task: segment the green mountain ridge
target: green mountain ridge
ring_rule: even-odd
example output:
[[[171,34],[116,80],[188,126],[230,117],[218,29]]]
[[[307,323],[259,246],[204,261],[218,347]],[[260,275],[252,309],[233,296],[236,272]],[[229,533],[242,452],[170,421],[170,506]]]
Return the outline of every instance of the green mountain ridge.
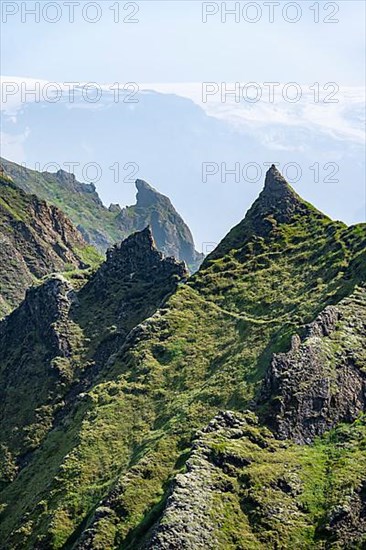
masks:
[[[0,416],[2,460],[0,549],[171,549],[324,548],[364,548],[366,528],[365,422],[366,248],[366,223],[351,227],[329,219],[299,197],[273,166],[267,173],[265,187],[243,221],[229,233],[193,276],[188,278],[184,265],[158,255],[149,229],[135,234],[110,252],[106,261],[79,291],[58,276],[29,292],[24,303],[0,324],[0,370],[2,394]],[[33,316],[32,311],[42,312],[45,307],[51,316]],[[56,307],[47,308],[49,291]]]
[[[29,195],[16,186],[11,178],[1,171],[0,178],[0,318],[9,312],[23,300],[27,288],[52,272],[58,272],[76,270],[84,271],[91,267],[95,267],[101,261],[101,257],[93,247],[87,244],[79,233],[66,216],[59,209],[40,200],[34,195]]]
[[[60,169],[57,173],[43,172],[38,172],[1,158],[0,161],[6,171],[25,192],[34,194],[61,209],[72,221],[83,235],[85,240],[96,247],[99,251],[104,253],[107,248],[124,239],[136,231],[143,230],[147,225],[151,226],[158,249],[168,256],[173,256],[186,262],[192,272],[197,270],[204,256],[195,250],[193,238],[189,229],[168,198],[158,192],[146,182],[142,180],[136,180],[137,194],[137,200],[136,205],[121,209],[119,205],[110,205],[109,209],[103,205],[94,185],[78,182],[73,174]]]

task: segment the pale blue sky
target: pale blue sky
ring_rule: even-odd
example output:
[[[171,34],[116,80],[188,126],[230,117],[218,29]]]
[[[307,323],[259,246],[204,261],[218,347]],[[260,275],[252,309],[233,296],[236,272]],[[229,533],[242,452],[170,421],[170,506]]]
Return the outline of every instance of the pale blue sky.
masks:
[[[88,2],[81,0],[75,8],[75,23],[68,23],[68,8],[59,0],[62,18],[55,24],[46,22],[35,23],[32,16],[28,16],[26,25],[20,21],[20,11],[2,24],[2,74],[60,81],[68,80],[106,82],[114,81],[159,82],[200,82],[204,80],[306,82],[331,80],[343,85],[363,85],[365,80],[365,30],[365,2],[345,0],[339,2],[338,23],[314,23],[314,12],[309,7],[319,3],[321,19],[331,14],[332,8],[324,8],[329,2],[299,1],[303,14],[299,22],[291,24],[285,21],[281,13],[286,1],[276,8],[274,24],[268,22],[268,8],[262,4],[262,17],[257,23],[235,22],[231,16],[225,24],[221,23],[219,14],[209,17],[207,24],[202,23],[202,3],[198,1],[158,1],[150,0],[139,2],[138,24],[113,23],[113,12],[109,9],[115,2],[105,0],[101,2],[102,18],[97,24],[86,23],[81,16],[81,7]],[[249,12],[249,17],[253,18],[255,12]],[[35,2],[26,2],[30,8]],[[226,2],[230,8],[235,2]],[[11,2],[20,6],[24,2]],[[129,12],[121,10],[123,17]],[[51,10],[48,17],[54,17]]]

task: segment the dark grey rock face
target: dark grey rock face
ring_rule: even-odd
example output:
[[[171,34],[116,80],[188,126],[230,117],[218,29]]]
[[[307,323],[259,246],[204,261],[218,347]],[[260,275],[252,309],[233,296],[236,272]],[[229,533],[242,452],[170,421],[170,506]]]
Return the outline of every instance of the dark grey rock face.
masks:
[[[10,355],[9,351],[13,348],[20,351],[24,347],[28,346],[31,336],[35,336],[34,345],[40,342],[50,358],[57,356],[67,357],[69,353],[69,344],[65,327],[72,302],[73,291],[71,286],[61,275],[52,275],[45,283],[27,290],[25,299],[17,309],[0,323],[0,361],[8,359]]]
[[[339,547],[346,548],[364,548],[366,542],[362,543],[366,534],[366,481],[364,481],[354,492],[351,498],[348,502],[342,504],[338,503],[334,505],[328,514],[326,520],[326,524],[324,528],[324,533],[330,540],[338,543]]]
[[[138,296],[139,300],[147,304],[154,302],[153,313],[161,300],[176,288],[178,282],[189,276],[185,262],[180,262],[171,257],[165,258],[157,248],[150,227],[146,227],[143,231],[132,234],[123,242],[108,249],[106,261],[100,267],[91,279],[80,292],[80,301],[90,300],[90,305],[93,309],[110,296],[114,297],[111,305],[121,310],[122,306],[118,301],[122,293],[125,301],[124,309],[133,302],[133,298]],[[155,294],[162,297],[157,302],[151,298]],[[116,318],[121,318],[124,312],[120,311]]]
[[[366,343],[366,289],[360,288],[351,298],[341,301],[337,307],[329,306],[322,312],[314,322],[307,326],[302,341],[297,335],[293,337],[291,350],[287,353],[275,354],[265,380],[261,399],[267,399],[269,404],[264,416],[266,421],[281,439],[291,438],[298,443],[308,443],[341,421],[350,422],[356,419],[358,415],[366,410],[366,364],[364,350]]]

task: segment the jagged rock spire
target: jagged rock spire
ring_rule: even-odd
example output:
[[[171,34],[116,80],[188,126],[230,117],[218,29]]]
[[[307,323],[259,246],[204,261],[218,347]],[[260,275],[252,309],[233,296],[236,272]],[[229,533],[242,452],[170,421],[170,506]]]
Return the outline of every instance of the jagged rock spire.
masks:
[[[129,236],[128,238],[108,250],[106,260],[97,271],[94,276],[84,288],[83,294],[93,291],[100,295],[104,295],[116,287],[120,287],[125,282],[139,281],[144,284],[155,283],[164,287],[171,279],[176,277],[178,281],[189,276],[185,262],[180,262],[171,257],[165,258],[161,252],[157,250],[150,226]]]
[[[301,199],[273,163],[266,174],[265,180],[264,187],[257,200],[265,198],[267,199],[271,197],[273,201],[286,197],[295,201],[301,200]]]

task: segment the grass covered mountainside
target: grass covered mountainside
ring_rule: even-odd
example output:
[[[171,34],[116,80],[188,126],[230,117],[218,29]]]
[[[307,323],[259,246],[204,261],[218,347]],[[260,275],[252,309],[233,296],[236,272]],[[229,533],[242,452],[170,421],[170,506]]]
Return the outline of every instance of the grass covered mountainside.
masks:
[[[117,205],[111,205],[108,209],[104,206],[93,184],[87,184],[78,182],[73,174],[60,170],[56,173],[42,172],[31,170],[5,159],[0,159],[7,173],[11,176],[18,186],[28,193],[33,193],[64,211],[81,232],[87,242],[97,247],[101,252],[135,232],[143,229],[149,224],[152,228],[154,238],[159,250],[168,256],[173,256],[186,262],[192,272],[197,270],[204,256],[195,250],[193,238],[189,229],[168,198],[159,193],[143,180],[136,180],[137,194],[137,204],[122,209]]]
[[[243,221],[230,232],[189,280],[182,264],[160,257],[148,231],[136,234],[110,252],[106,261],[83,288],[75,292],[63,278],[54,278],[28,293],[25,302],[0,325],[0,424],[2,460],[0,548],[8,549],[145,549],[352,548],[363,548],[366,543],[366,430],[364,416],[366,405],[366,223],[351,227],[329,219],[299,197],[273,166],[266,176],[265,187]]]
[[[49,273],[77,270],[84,270],[100,263],[101,259],[97,251],[85,242],[82,236],[63,213],[59,209],[40,200],[34,195],[27,194],[15,185],[11,178],[1,171],[0,178],[0,318],[11,311],[24,298],[26,289]]]

